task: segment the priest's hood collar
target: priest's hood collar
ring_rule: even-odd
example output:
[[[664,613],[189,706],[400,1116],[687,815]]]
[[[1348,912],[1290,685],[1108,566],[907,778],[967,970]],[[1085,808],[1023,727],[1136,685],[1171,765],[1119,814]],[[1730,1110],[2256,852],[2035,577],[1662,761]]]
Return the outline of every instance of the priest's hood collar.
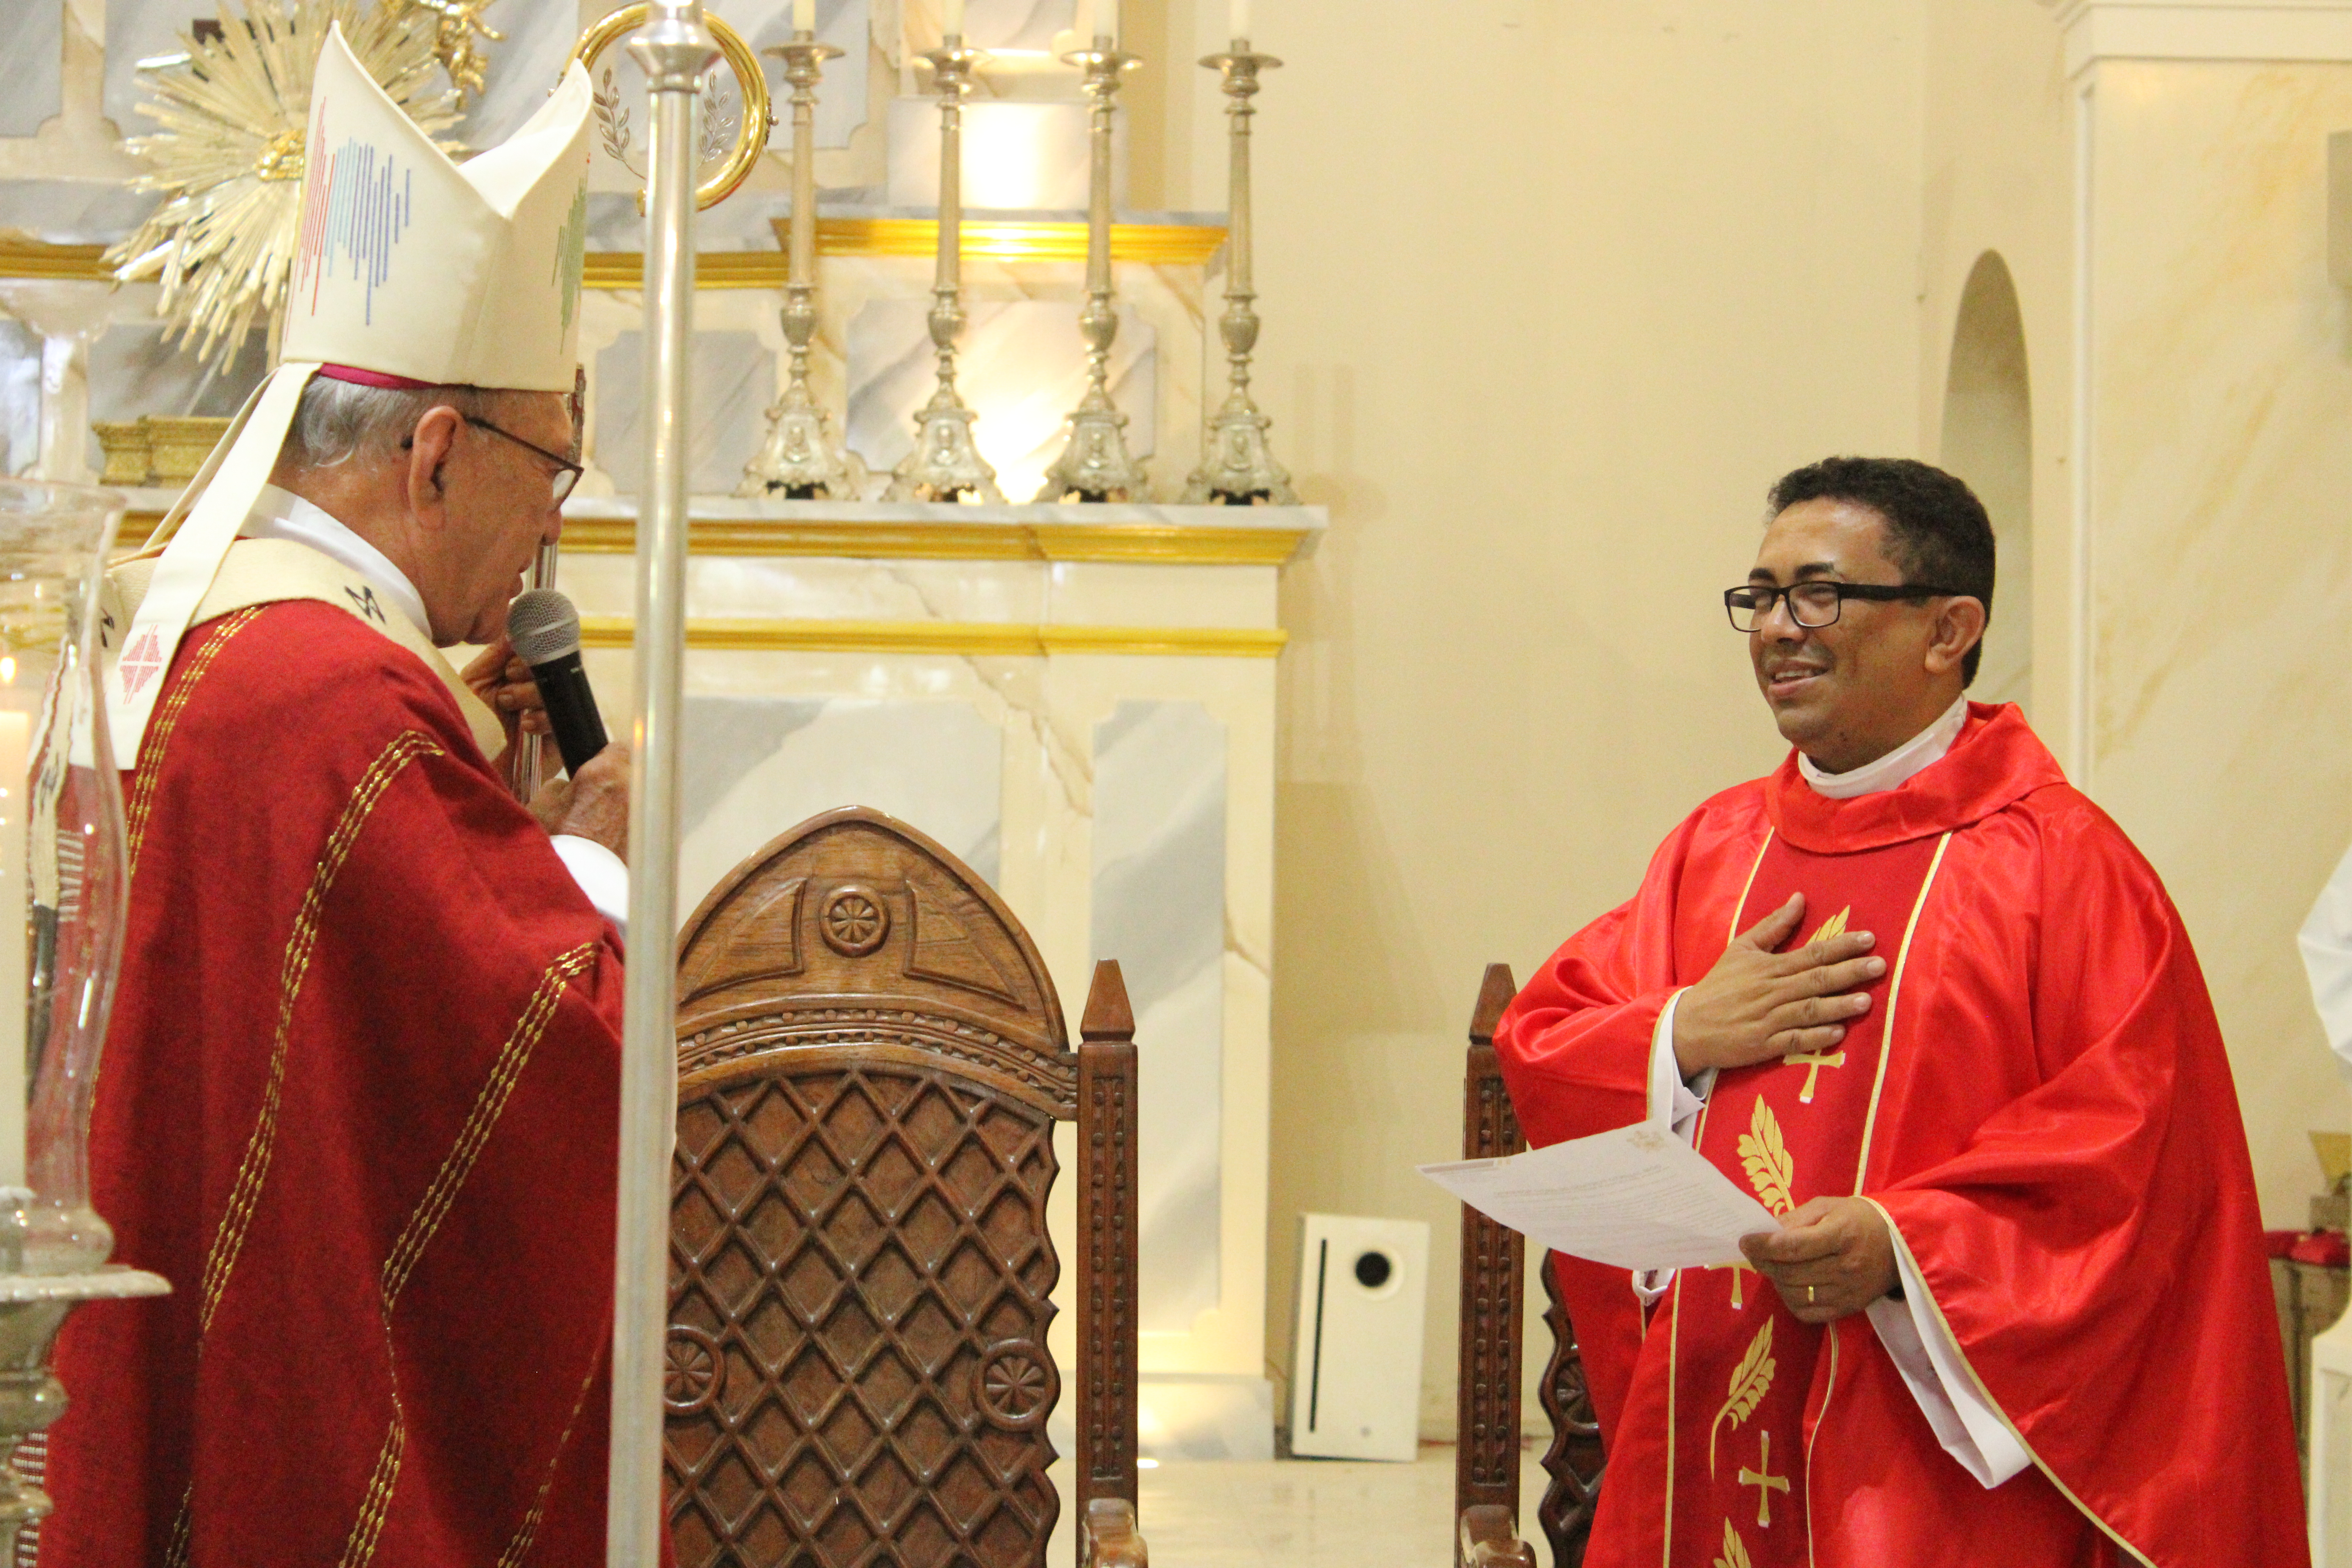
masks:
[[[2063,772],[2013,704],[1970,703],[1968,722],[1946,756],[1896,788],[1843,800],[1827,798],[1812,789],[1801,776],[1795,750],[1764,783],[1768,811],[1777,833],[1795,847],[1817,853],[1846,853],[1880,847],[1969,826],[2002,809],[2036,790],[2064,784]]]

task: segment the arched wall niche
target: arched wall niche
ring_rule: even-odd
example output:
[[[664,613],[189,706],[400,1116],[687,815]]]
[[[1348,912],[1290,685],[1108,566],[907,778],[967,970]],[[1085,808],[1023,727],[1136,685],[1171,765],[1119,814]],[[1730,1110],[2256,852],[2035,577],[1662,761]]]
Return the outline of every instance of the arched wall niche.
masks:
[[[2033,622],[2031,414],[2027,353],[2020,309],[2010,270],[1998,252],[1988,250],[1976,260],[1965,285],[1954,329],[1941,428],[1941,466],[1968,482],[1987,507],[1996,534],[1999,563],[1995,602],[1979,673],[1969,695],[1987,702],[2015,701],[2031,715]]]

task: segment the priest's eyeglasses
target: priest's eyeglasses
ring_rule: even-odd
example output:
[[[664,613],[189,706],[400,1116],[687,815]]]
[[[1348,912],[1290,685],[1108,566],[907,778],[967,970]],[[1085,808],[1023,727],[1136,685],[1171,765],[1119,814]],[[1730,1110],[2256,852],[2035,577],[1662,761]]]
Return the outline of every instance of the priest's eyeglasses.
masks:
[[[1786,598],[1792,621],[1802,629],[1820,629],[1839,621],[1843,601],[1889,602],[1959,595],[1959,590],[1916,584],[1874,584],[1822,580],[1803,582],[1786,588],[1765,584],[1747,584],[1725,590],[1723,596],[1729,618],[1735,629],[1744,634],[1759,630],[1780,601]]]
[[[537,455],[555,466],[554,471],[548,476],[551,487],[551,505],[562,506],[584,470],[583,466],[510,432],[480,416],[463,415],[465,424],[502,437]],[[403,450],[413,447],[414,437],[402,440]]]

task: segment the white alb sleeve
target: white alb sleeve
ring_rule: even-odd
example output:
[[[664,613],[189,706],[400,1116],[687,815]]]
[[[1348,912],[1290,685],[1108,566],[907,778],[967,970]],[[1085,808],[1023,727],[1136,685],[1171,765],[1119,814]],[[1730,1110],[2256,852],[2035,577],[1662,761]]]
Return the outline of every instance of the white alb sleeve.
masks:
[[[1667,1000],[1654,1028],[1648,1082],[1648,1121],[1665,1125],[1673,1133],[1688,1141],[1713,1085],[1717,1069],[1706,1068],[1694,1080],[1684,1080],[1673,1048],[1674,1023],[1681,991],[1677,991]],[[1636,1271],[1633,1276],[1633,1289],[1646,1308],[1661,1297],[1673,1279],[1675,1270]]]
[[[1997,1487],[2029,1467],[2030,1454],[1998,1411],[1986,1401],[1933,1307],[1927,1288],[1903,1246],[1896,1246],[1895,1256],[1904,1300],[1883,1296],[1865,1310],[1872,1325],[1944,1448],[1985,1489]]]
[[[2326,1033],[2347,1077],[2352,1079],[2352,851],[2347,851],[2325,886],[2297,936],[2315,1005]]]
[[[590,901],[625,940],[628,900],[628,874],[625,863],[609,848],[587,837],[571,835],[556,835],[551,842],[574,880]]]
[[[1675,1016],[1682,991],[1676,991],[1667,1001],[1654,1029],[1650,1063],[1647,1119],[1687,1139],[1713,1086],[1717,1069],[1708,1068],[1689,1081],[1682,1077],[1673,1047]]]

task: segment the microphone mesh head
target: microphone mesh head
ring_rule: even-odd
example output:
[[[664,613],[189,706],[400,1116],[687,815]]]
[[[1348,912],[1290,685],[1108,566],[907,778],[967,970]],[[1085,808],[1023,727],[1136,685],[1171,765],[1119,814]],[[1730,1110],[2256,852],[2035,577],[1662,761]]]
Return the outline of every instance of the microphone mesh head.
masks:
[[[510,603],[507,623],[508,634],[518,657],[527,665],[539,666],[577,652],[581,645],[580,616],[568,597],[554,589],[537,588],[525,591]]]

